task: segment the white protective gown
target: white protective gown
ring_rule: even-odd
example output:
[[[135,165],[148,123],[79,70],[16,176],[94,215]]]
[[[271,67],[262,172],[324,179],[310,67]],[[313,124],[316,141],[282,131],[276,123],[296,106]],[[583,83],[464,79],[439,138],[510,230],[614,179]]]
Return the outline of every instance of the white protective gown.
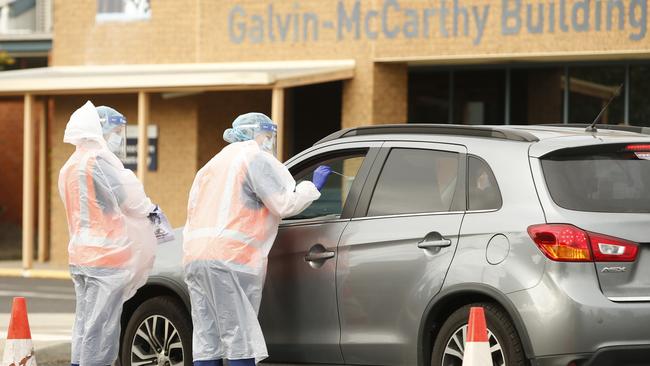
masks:
[[[106,148],[98,115],[92,103],[88,102],[73,113],[66,127],[64,142],[76,145],[76,150],[61,169],[59,177],[59,192],[66,208],[70,239],[68,250],[70,270],[76,291],[76,309],[72,340],[72,363],[84,365],[110,365],[117,359],[120,328],[120,318],[123,302],[135,294],[136,290],[145,283],[154,260],[156,245],[156,239],[148,215],[155,207],[145,193],[142,185],[131,171],[124,168],[120,160]]]
[[[298,214],[321,196],[311,181],[297,184],[286,167],[270,154],[262,151],[254,140],[230,144],[214,157],[197,173],[190,192],[187,223],[184,229],[184,256],[185,278],[190,294],[194,329],[193,334],[193,361],[204,361],[224,359],[255,359],[259,361],[268,357],[265,341],[257,318],[266,273],[267,257],[275,239],[281,219]]]

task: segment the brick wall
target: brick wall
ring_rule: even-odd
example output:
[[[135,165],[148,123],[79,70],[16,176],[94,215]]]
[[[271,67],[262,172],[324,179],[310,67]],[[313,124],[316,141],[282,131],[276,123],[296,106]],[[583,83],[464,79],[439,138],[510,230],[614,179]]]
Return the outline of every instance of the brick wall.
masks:
[[[0,222],[20,225],[22,221],[22,191],[23,157],[23,103],[22,99],[12,99],[4,98],[0,100],[0,145],[5,153],[0,154],[0,170],[2,174],[0,194]]]
[[[223,131],[231,126],[232,122],[238,115],[249,112],[259,112],[271,116],[271,91],[228,91],[226,92],[218,92],[204,93],[200,98],[199,116],[198,163],[199,168],[206,164],[211,158],[223,148],[226,144],[222,137]]]
[[[162,63],[172,63],[193,62],[197,59],[196,36],[198,29],[197,14],[200,5],[197,1],[191,0],[163,1],[150,1],[153,15],[149,20],[130,22],[95,22],[97,1],[82,1],[54,0],[54,38],[51,64],[56,65]]]
[[[2,173],[0,183],[0,221],[20,225],[22,221],[22,192],[23,170],[23,115],[24,111],[22,98],[0,98],[0,145],[6,152],[0,156],[0,169]],[[34,120],[35,168],[35,176],[38,181],[38,162],[39,120],[42,107],[41,101],[37,100],[34,106],[33,115]],[[37,180],[35,190],[38,186]]]
[[[347,128],[372,124],[393,123],[405,123],[407,119],[408,69],[405,64],[400,63],[394,64],[378,64],[367,62],[357,65],[354,79],[344,82],[343,95],[342,128]]]
[[[0,215],[0,258],[7,259],[13,259],[20,258],[21,248],[22,222],[23,166],[23,115],[24,111],[22,98],[0,98],[0,145],[3,149],[4,153],[0,155]],[[40,132],[38,128],[42,107],[41,101],[37,100],[33,110],[34,122],[34,140],[35,148],[34,155],[35,159],[34,175],[36,179],[34,190],[37,195],[38,184],[38,142]],[[35,216],[32,224],[35,228],[39,219]],[[38,203],[34,202],[34,212],[37,212]]]
[[[199,0],[151,1],[151,16],[149,20],[130,22],[95,22],[96,1],[79,2],[56,0],[54,22],[55,36],[53,59],[55,65],[92,64],[211,62],[228,61],[350,58],[371,60],[410,59],[467,59],[471,61],[500,55],[506,57],[541,57],[547,59],[570,57],[580,59],[609,53],[648,52],[647,11],[644,18],[642,2],[567,0],[562,2],[469,0],[445,1],[401,0],[343,0],[282,1],[260,0]]]

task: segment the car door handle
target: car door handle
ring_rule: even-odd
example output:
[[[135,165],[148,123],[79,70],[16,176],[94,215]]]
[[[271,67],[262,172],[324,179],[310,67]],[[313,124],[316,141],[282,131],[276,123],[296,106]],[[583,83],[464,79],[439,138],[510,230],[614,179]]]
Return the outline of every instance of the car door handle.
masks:
[[[334,258],[335,254],[335,252],[331,251],[324,251],[326,252],[314,253],[310,253],[305,256],[305,261],[307,262],[318,261],[322,261]]]
[[[451,246],[451,240],[449,239],[441,239],[443,240],[425,241],[418,243],[418,247],[422,249],[433,248],[442,248]]]
[[[418,247],[422,249],[437,248],[442,248],[451,246],[451,240],[445,238],[438,232],[430,232],[418,243]]]

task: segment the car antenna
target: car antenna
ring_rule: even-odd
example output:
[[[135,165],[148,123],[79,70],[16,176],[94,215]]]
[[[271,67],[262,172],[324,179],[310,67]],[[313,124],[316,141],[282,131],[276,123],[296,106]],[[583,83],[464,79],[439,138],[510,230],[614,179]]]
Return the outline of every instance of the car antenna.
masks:
[[[622,83],[621,83],[609,100],[606,105],[602,108],[600,112],[595,119],[585,130],[586,132],[590,132],[594,133],[597,132],[596,124],[600,119],[602,115],[606,110],[610,104],[616,97],[620,95],[620,92],[624,84]]]

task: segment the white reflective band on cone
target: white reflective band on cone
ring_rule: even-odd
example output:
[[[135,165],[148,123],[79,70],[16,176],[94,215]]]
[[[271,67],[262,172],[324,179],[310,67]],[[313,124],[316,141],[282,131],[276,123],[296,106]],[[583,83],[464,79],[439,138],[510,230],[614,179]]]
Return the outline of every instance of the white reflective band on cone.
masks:
[[[33,345],[31,339],[8,339],[5,344],[2,366],[35,366],[37,365],[34,353]]]
[[[466,342],[465,347],[462,366],[493,366],[490,350],[489,343],[487,342]]]

